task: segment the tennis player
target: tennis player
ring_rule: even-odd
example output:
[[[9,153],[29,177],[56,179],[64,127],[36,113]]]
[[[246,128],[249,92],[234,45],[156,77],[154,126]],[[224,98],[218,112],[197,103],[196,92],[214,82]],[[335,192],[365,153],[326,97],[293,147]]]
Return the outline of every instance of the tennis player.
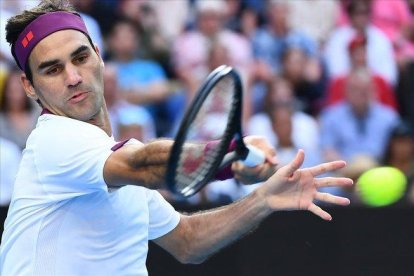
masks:
[[[145,264],[148,248],[148,240],[153,240],[183,263],[198,263],[256,227],[262,220],[274,211],[301,209],[308,210],[328,221],[332,218],[329,214],[313,203],[315,199],[342,205],[350,204],[348,199],[318,192],[317,187],[350,185],[352,180],[341,178],[313,178],[319,174],[341,168],[346,164],[341,161],[323,164],[309,169],[299,169],[304,159],[304,154],[301,150],[292,162],[275,173],[275,152],[263,139],[246,136],[246,142],[261,148],[267,155],[267,163],[253,168],[247,168],[239,163],[234,163],[231,168],[235,177],[247,182],[267,181],[247,197],[226,207],[192,215],[179,214],[154,189],[163,188],[164,176],[172,141],[160,140],[145,145],[135,140],[119,143],[114,141],[103,95],[103,62],[98,49],[92,42],[82,19],[63,1],[50,0],[41,2],[38,7],[10,18],[7,25],[7,37],[17,64],[22,70],[22,84],[28,96],[38,102],[44,109],[34,130],[29,137],[17,177],[1,243],[0,274],[4,276],[13,275],[148,275]]]

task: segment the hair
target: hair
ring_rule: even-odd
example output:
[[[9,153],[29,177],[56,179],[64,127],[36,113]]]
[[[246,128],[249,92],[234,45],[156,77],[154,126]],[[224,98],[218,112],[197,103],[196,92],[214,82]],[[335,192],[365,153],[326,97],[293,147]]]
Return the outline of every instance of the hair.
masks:
[[[14,16],[9,19],[6,26],[6,39],[9,44],[13,47],[22,31],[32,22],[40,16],[52,12],[63,11],[68,12],[79,15],[75,10],[71,4],[66,0],[42,0],[39,5],[29,10],[25,10],[20,14]],[[25,68],[23,68],[24,71],[28,80],[33,84],[33,76],[28,61]],[[86,35],[93,49],[95,49],[92,41],[88,34]],[[13,51],[12,52],[17,64],[17,59]]]
[[[353,15],[358,9],[365,8],[369,13],[371,10],[371,0],[350,0],[346,2],[346,11],[348,15]]]

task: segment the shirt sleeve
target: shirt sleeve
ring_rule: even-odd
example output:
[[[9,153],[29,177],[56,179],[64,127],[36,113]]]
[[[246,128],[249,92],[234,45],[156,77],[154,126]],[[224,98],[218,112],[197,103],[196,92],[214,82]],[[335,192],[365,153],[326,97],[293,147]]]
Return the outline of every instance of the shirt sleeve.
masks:
[[[107,191],[107,187],[103,177],[103,168],[106,161],[112,152],[111,148],[115,142],[107,134],[97,127],[89,124],[69,119],[59,119],[49,123],[47,121],[41,130],[41,134],[36,137],[40,140],[35,142],[34,155],[38,177],[44,191],[55,200],[63,200],[82,195],[98,191]]]
[[[172,230],[178,225],[180,218],[180,214],[163,198],[159,192],[151,190],[147,190],[147,198],[149,213],[149,228],[148,237],[150,240],[155,239],[162,236],[166,234]]]

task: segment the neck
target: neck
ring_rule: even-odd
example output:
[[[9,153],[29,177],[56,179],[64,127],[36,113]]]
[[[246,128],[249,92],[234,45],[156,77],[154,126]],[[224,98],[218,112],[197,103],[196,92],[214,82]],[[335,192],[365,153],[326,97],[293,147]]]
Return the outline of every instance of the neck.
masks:
[[[108,136],[112,136],[112,130],[109,118],[109,114],[105,103],[104,105],[101,110],[101,111],[89,120],[87,121],[86,122],[94,125],[100,128],[107,133]]]

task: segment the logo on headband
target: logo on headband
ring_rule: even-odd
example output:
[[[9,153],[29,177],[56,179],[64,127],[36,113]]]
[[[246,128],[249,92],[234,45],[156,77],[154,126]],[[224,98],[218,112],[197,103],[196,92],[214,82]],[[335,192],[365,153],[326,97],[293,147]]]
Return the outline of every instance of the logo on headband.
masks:
[[[27,34],[22,41],[22,44],[24,48],[26,48],[29,42],[33,39],[34,36],[31,30],[28,34],[27,32]]]

